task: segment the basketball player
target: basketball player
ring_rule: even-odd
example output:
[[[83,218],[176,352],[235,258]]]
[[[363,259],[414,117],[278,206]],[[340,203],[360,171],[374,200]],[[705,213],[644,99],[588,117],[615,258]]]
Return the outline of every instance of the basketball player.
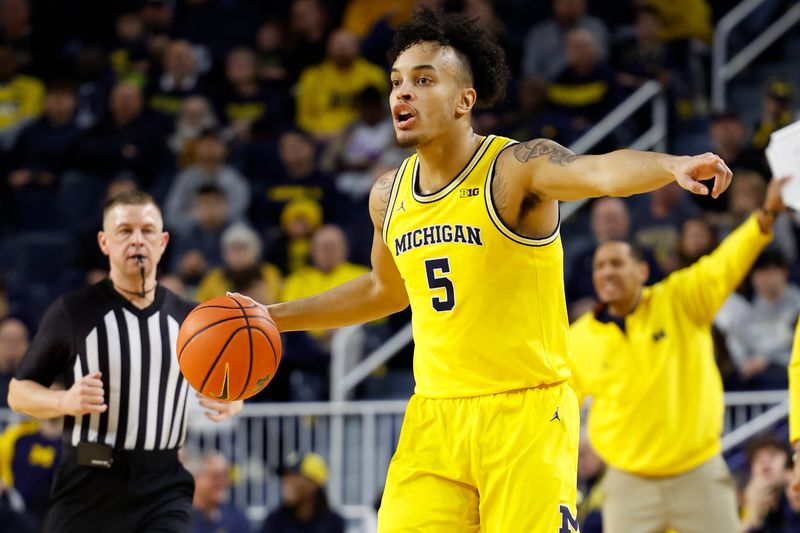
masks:
[[[108,279],[59,298],[46,312],[38,331],[9,388],[9,405],[16,411],[41,419],[65,416],[62,461],[54,476],[50,506],[44,529],[47,533],[104,531],[127,532],[161,531],[190,532],[194,482],[178,461],[177,452],[185,437],[188,385],[179,371],[175,350],[179,326],[193,306],[156,282],[156,268],[168,242],[160,210],[148,194],[131,190],[109,200],[104,210],[103,230],[98,233],[99,247],[109,257],[110,271]],[[219,421],[241,411],[242,402],[220,402],[204,399],[199,403],[208,409],[207,417]],[[62,383],[66,390],[49,389],[54,382]]]
[[[381,177],[370,192],[370,213],[375,227],[371,273],[316,296],[268,307],[281,331],[335,328],[376,319],[412,305],[415,343],[415,393],[408,405],[398,447],[390,465],[379,517],[379,531],[568,533],[577,530],[575,507],[579,407],[566,381],[570,376],[558,202],[605,195],[624,196],[652,190],[674,181],[694,193],[707,194],[709,189],[699,181],[716,178],[711,195],[717,197],[728,185],[732,174],[718,156],[679,157],[626,150],[598,156],[577,156],[554,142],[539,139],[521,143],[492,135],[482,138],[471,130],[472,107],[499,101],[507,80],[502,51],[477,25],[460,15],[439,15],[424,9],[396,34],[390,101],[398,142],[417,151],[396,170]]]

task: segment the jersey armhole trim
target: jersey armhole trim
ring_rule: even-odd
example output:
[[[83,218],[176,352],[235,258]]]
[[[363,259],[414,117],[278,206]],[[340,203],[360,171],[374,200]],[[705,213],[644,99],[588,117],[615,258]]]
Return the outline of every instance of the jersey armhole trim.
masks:
[[[558,211],[558,219],[557,224],[553,232],[549,235],[545,237],[537,239],[528,237],[520,234],[510,228],[505,224],[497,213],[492,195],[492,182],[494,178],[496,162],[502,152],[507,148],[519,142],[511,140],[495,154],[487,174],[484,197],[487,211],[491,220],[497,229],[505,236],[509,239],[519,244],[527,246],[540,247],[548,245],[554,242],[559,237],[561,219],[560,216],[560,208]]]
[[[394,175],[390,195],[387,204],[387,208],[384,217],[382,231],[382,238],[387,247],[389,243],[388,233],[391,216],[394,211],[394,207],[398,194],[400,183],[402,180],[406,168],[411,157],[405,159]]]

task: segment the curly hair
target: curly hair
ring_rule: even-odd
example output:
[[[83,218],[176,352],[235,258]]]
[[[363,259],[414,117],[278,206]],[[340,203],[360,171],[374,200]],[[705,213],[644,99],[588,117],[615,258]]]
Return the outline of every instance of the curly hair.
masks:
[[[423,42],[432,42],[453,48],[463,64],[477,94],[477,105],[484,107],[488,107],[504,99],[508,75],[504,50],[473,20],[459,13],[438,13],[428,8],[422,8],[416,11],[412,20],[397,30],[389,56],[392,63],[404,51],[413,45]]]

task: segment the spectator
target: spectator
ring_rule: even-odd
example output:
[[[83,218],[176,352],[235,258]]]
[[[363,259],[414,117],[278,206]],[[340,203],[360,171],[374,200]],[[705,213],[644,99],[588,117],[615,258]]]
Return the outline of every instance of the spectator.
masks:
[[[116,38],[109,57],[110,62],[117,79],[131,79],[143,84],[150,66],[149,56],[145,39],[144,24],[138,12],[123,12],[116,18]]]
[[[202,279],[198,288],[197,299],[202,302],[218,296],[222,296],[228,291],[240,291],[245,286],[251,285],[254,277],[262,279],[268,288],[266,301],[273,302],[277,301],[281,285],[281,277],[280,272],[273,264],[261,262],[262,250],[262,241],[256,232],[244,223],[234,223],[223,232],[221,239],[223,266],[211,269]]]
[[[513,119],[503,129],[505,135],[514,139],[548,138],[564,145],[570,145],[576,138],[569,116],[565,113],[554,110],[547,99],[547,86],[541,79],[530,77],[526,77],[519,81],[517,89],[517,104],[513,113]]]
[[[565,53],[568,32],[577,28],[585,28],[592,34],[598,56],[601,61],[606,59],[608,55],[608,31],[601,21],[587,14],[586,0],[552,0],[553,14],[552,18],[540,23],[531,29],[526,35],[523,46],[522,73],[527,76],[532,76],[552,80],[567,67],[567,57]]]
[[[281,211],[291,201],[302,199],[311,199],[322,205],[324,220],[335,220],[339,195],[335,187],[333,177],[319,169],[316,158],[316,149],[313,139],[303,131],[290,130],[281,134],[278,140],[279,166],[271,171],[275,174],[261,174],[269,169],[252,171],[254,177],[261,178],[253,186],[256,191],[254,205],[251,214],[253,220],[259,227],[275,227],[279,224]]]
[[[194,475],[195,487],[193,503],[193,518],[192,533],[245,533],[251,530],[250,525],[244,513],[229,501],[230,479],[230,467],[225,457],[218,453],[212,453],[201,458],[197,458],[187,461],[187,469]]]
[[[153,73],[149,78],[146,90],[148,107],[153,110],[171,116],[178,113],[184,100],[191,95],[202,94],[201,75],[190,41],[178,39],[169,43],[164,52],[163,61],[159,72]]]
[[[28,329],[22,321],[13,317],[0,318],[0,408],[8,408],[7,400],[9,384],[14,375],[21,360],[28,348],[30,339]]]
[[[174,15],[174,3],[169,0],[145,0],[140,13],[145,29],[145,40],[149,54],[153,57],[162,57],[166,49],[170,42],[170,38]]]
[[[626,240],[630,237],[631,225],[631,217],[627,206],[621,198],[604,197],[596,200],[591,204],[590,221],[591,242],[581,251],[577,253],[571,262],[566,285],[567,300],[570,305],[571,316],[578,317],[595,304],[595,292],[592,283],[592,264],[594,255],[598,245],[611,240]],[[648,258],[648,263],[653,263],[652,258]]]
[[[371,0],[351,0],[345,9],[342,23],[342,27],[360,38],[367,36],[375,25],[381,21],[387,21],[390,26],[395,27],[406,22],[411,16],[416,0],[389,0],[381,2],[375,2]]]
[[[223,191],[215,185],[204,185],[195,191],[192,220],[187,227],[176,228],[171,234],[174,241],[170,271],[178,275],[180,279],[191,285],[196,285],[208,269],[218,267],[222,264],[221,247],[221,237],[230,222],[227,202]]]
[[[769,137],[775,131],[792,123],[794,119],[794,111],[793,106],[797,96],[797,87],[790,81],[783,78],[771,78],[766,82],[762,104],[762,111],[760,121],[756,126],[752,144],[758,150],[764,151],[769,142]]]
[[[48,87],[44,100],[43,115],[38,119],[23,128],[16,140],[11,155],[13,170],[8,177],[9,184],[16,189],[32,186],[51,188],[57,184],[57,177],[65,168],[66,153],[80,132],[75,122],[75,113],[77,101],[74,87],[68,83],[54,83]]]
[[[677,250],[676,265],[676,269],[683,268],[688,266],[696,262],[702,257],[709,254],[716,248],[718,241],[715,228],[706,218],[702,217],[687,218],[681,226]]]
[[[356,101],[360,119],[348,127],[330,143],[323,157],[322,167],[327,171],[337,174],[336,184],[339,191],[349,196],[352,202],[366,204],[366,199],[374,182],[374,166],[384,152],[396,146],[393,123],[384,103],[384,97],[377,88],[369,86],[357,96]]]
[[[794,329],[800,309],[800,289],[789,283],[788,264],[782,254],[775,250],[767,250],[758,257],[751,270],[751,280],[754,291],[754,301],[733,319],[733,325],[728,336],[728,347],[745,388],[756,390],[766,390],[783,389],[787,387],[787,368],[791,354]]]
[[[648,0],[640,2],[637,0],[638,3],[652,6],[657,11],[664,22],[662,36],[666,41],[696,39],[705,43],[710,43],[712,34],[711,13],[707,0]]]
[[[28,0],[4,0],[0,5],[0,43],[7,43],[13,50],[18,67],[24,72],[35,72],[37,67],[34,63],[33,34],[30,19],[30,6]]]
[[[288,27],[287,67],[289,71],[288,82],[293,85],[298,79],[302,71],[309,66],[318,64],[325,59],[329,30],[328,15],[323,4],[320,0],[293,0],[290,5]]]
[[[256,67],[258,78],[266,82],[282,85],[288,78],[286,53],[285,30],[278,20],[266,20],[259,28],[256,34],[255,41]]]
[[[615,76],[612,70],[601,58],[595,37],[589,29],[577,28],[567,32],[565,52],[568,64],[553,79],[547,90],[549,101],[554,107],[570,116],[572,128],[580,135],[610,112],[617,103],[618,93]]]
[[[356,96],[365,88],[371,86],[381,91],[386,90],[386,73],[379,67],[368,62],[359,55],[357,36],[346,30],[340,28],[329,37],[325,61],[304,70],[300,78],[297,96],[297,125],[321,139],[328,139],[357,119]]]
[[[753,439],[748,445],[747,456],[750,467],[750,478],[743,492],[743,500],[741,513],[743,518],[742,533],[779,533],[793,531],[795,529],[784,529],[785,521],[789,517],[783,515],[788,511],[793,514],[786,504],[784,493],[787,483],[787,474],[791,464],[790,451],[785,441],[775,436],[767,434]],[[794,524],[799,523],[795,515]]]
[[[282,295],[282,300],[287,301],[307,297],[323,292],[368,272],[366,267],[347,262],[348,252],[347,241],[345,235],[339,227],[332,225],[326,225],[317,230],[312,239],[311,248],[312,266],[302,269],[288,277]]]
[[[85,46],[78,50],[75,59],[74,79],[76,83],[78,100],[76,115],[76,121],[80,129],[85,130],[95,126],[106,113],[110,93],[116,81],[105,51],[98,46]]]
[[[182,171],[177,175],[169,191],[165,204],[165,214],[168,225],[175,228],[190,224],[194,194],[201,186],[212,184],[224,192],[229,208],[229,212],[231,220],[240,220],[245,218],[250,201],[250,189],[246,178],[234,168],[226,164],[227,148],[220,136],[219,132],[213,129],[206,129],[198,139],[195,148],[196,163]]]
[[[328,468],[323,458],[316,453],[306,453],[301,456],[293,454],[288,458],[287,463],[281,471],[281,489],[282,499],[280,507],[268,515],[261,530],[262,533],[345,533],[345,520],[329,507],[324,488],[328,478]]]
[[[267,119],[280,122],[285,108],[284,98],[279,92],[270,89],[260,81],[257,75],[257,66],[255,53],[249,48],[239,47],[232,50],[227,56],[225,73],[226,81],[225,86],[218,98],[216,103],[219,115],[232,130],[235,136],[239,139],[246,142],[250,137],[252,124],[257,121]]]
[[[108,102],[109,115],[79,138],[73,151],[73,162],[76,167],[104,180],[108,180],[124,171],[131,171],[142,181],[141,186],[146,187],[153,185],[158,175],[166,168],[165,152],[161,131],[151,115],[145,112],[142,91],[134,82],[120,82],[115,85],[111,92]]]
[[[646,5],[637,9],[634,29],[635,33],[635,38],[622,43],[615,63],[618,69],[618,80],[621,86],[632,89],[638,87],[648,80],[657,80],[666,86],[670,76],[668,69],[669,63],[669,51],[661,35],[662,22],[657,11],[651,7]]]
[[[198,95],[187,97],[182,103],[180,111],[176,117],[174,129],[167,142],[170,149],[178,159],[177,168],[182,169],[195,163],[194,154],[196,141],[204,131],[217,128],[219,124],[216,116],[207,98]]]
[[[41,81],[33,77],[18,73],[17,68],[17,60],[14,50],[10,45],[0,43],[0,143],[6,144],[12,140],[17,130],[29,120],[36,117],[41,113],[45,88]]]
[[[282,301],[286,301],[316,295],[369,272],[366,267],[347,262],[348,244],[344,233],[338,226],[328,225],[316,230],[311,243],[311,252],[312,264],[288,276],[281,296]],[[333,330],[326,331],[298,332],[287,333],[284,337],[285,351],[287,355],[282,363],[285,373],[291,381],[290,400],[295,401],[319,401],[328,397],[328,371]]]
[[[636,221],[635,242],[653,253],[659,268],[663,273],[669,273],[677,268],[677,254],[681,227],[687,219],[700,216],[700,211],[694,203],[683,193],[682,189],[674,187],[670,184],[648,194],[645,198],[649,201],[641,202],[632,209],[632,218]]]
[[[0,436],[0,478],[5,486],[12,488],[22,497],[27,511],[40,525],[47,510],[49,496],[55,471],[60,461],[62,446],[62,418],[41,421],[31,420],[8,426]]]
[[[763,154],[758,150],[748,146],[746,127],[737,114],[733,112],[724,112],[712,115],[710,125],[710,132],[713,151],[719,155],[735,171],[744,169],[758,172],[762,176],[769,176],[769,171]],[[713,207],[716,211],[726,210],[727,203],[723,201],[721,206]],[[713,202],[700,202],[704,209],[712,209],[712,203]],[[724,196],[720,199],[725,200]]]
[[[277,266],[285,276],[298,271],[307,266],[309,262],[311,237],[319,227],[322,221],[322,209],[316,201],[308,199],[291,200],[282,210],[280,222],[281,232],[278,238],[274,240],[270,247],[269,261]]]

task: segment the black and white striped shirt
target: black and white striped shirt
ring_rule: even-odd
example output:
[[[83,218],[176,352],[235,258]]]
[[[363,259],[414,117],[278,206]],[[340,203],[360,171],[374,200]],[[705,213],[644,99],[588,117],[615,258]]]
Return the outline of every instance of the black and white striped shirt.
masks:
[[[47,387],[58,381],[68,388],[78,379],[93,372],[101,371],[107,409],[104,413],[65,418],[64,441],[76,446],[79,442],[98,442],[110,445],[116,449],[139,450],[173,449],[181,445],[185,437],[188,384],[180,373],[175,351],[179,326],[194,305],[161,286],[157,287],[153,303],[145,309],[138,309],[115,290],[108,279],[96,284],[63,296],[50,306],[15,376],[19,380],[33,380]]]

